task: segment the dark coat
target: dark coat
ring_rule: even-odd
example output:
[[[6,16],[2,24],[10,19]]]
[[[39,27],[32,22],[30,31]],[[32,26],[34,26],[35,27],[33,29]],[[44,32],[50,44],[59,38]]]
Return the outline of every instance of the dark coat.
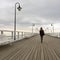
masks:
[[[45,35],[44,30],[40,30],[40,36],[44,36]]]

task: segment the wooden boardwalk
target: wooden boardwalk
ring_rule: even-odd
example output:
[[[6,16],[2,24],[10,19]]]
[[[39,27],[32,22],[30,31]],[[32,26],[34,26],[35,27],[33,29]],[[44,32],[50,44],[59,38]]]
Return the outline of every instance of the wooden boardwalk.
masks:
[[[0,46],[0,60],[60,60],[60,39],[49,36],[44,36],[44,42],[41,44],[39,35],[32,37],[28,39],[24,39],[15,43],[11,44],[13,45]]]

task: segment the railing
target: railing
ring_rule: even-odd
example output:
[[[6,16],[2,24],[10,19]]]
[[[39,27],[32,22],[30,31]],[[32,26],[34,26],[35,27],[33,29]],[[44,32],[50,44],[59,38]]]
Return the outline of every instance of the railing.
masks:
[[[60,32],[56,32],[58,33],[48,33],[48,35],[56,37],[59,37],[60,39]]]
[[[14,39],[14,31],[6,30],[0,30],[0,36],[4,36],[10,38],[10,39]],[[29,32],[26,32],[16,31],[16,39],[24,38],[25,37],[32,36],[33,34]]]
[[[27,37],[31,37],[31,36],[35,35],[35,33],[33,34],[30,32],[26,32],[16,31],[16,40],[14,40],[14,31],[6,30],[0,30],[0,45],[5,45],[13,42],[16,41],[20,40]]]
[[[13,40],[14,36],[14,31],[6,30],[0,30],[0,35],[7,37],[11,37]],[[17,35],[16,35],[18,39],[19,37],[19,35],[23,37],[23,32],[17,31],[16,30]]]

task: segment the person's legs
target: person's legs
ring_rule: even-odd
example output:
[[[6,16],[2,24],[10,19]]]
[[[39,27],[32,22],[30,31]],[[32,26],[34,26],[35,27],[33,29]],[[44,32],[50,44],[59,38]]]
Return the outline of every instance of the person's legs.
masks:
[[[43,36],[41,36],[41,44],[43,41]]]

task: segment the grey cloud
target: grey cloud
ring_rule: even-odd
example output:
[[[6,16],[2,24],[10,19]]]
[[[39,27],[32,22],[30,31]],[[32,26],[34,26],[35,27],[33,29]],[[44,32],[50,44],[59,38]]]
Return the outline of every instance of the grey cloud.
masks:
[[[20,12],[17,11],[17,23],[18,25],[21,25],[23,24],[27,26],[30,26],[32,23],[35,23],[38,24],[39,23],[39,24],[48,24],[48,23],[50,24],[50,23],[57,23],[60,22],[60,0],[35,0],[33,1],[33,0],[22,0],[20,1],[20,0],[2,0],[1,2],[3,3],[5,1],[5,4],[3,4],[3,6],[2,6],[3,8],[0,9],[0,15],[1,17],[0,17],[0,22],[2,22],[0,24],[2,23],[6,25],[7,24],[8,25],[8,24],[13,24],[14,21],[14,6],[16,2],[18,2],[19,1],[22,7],[22,10]],[[4,6],[5,5],[5,6]]]

